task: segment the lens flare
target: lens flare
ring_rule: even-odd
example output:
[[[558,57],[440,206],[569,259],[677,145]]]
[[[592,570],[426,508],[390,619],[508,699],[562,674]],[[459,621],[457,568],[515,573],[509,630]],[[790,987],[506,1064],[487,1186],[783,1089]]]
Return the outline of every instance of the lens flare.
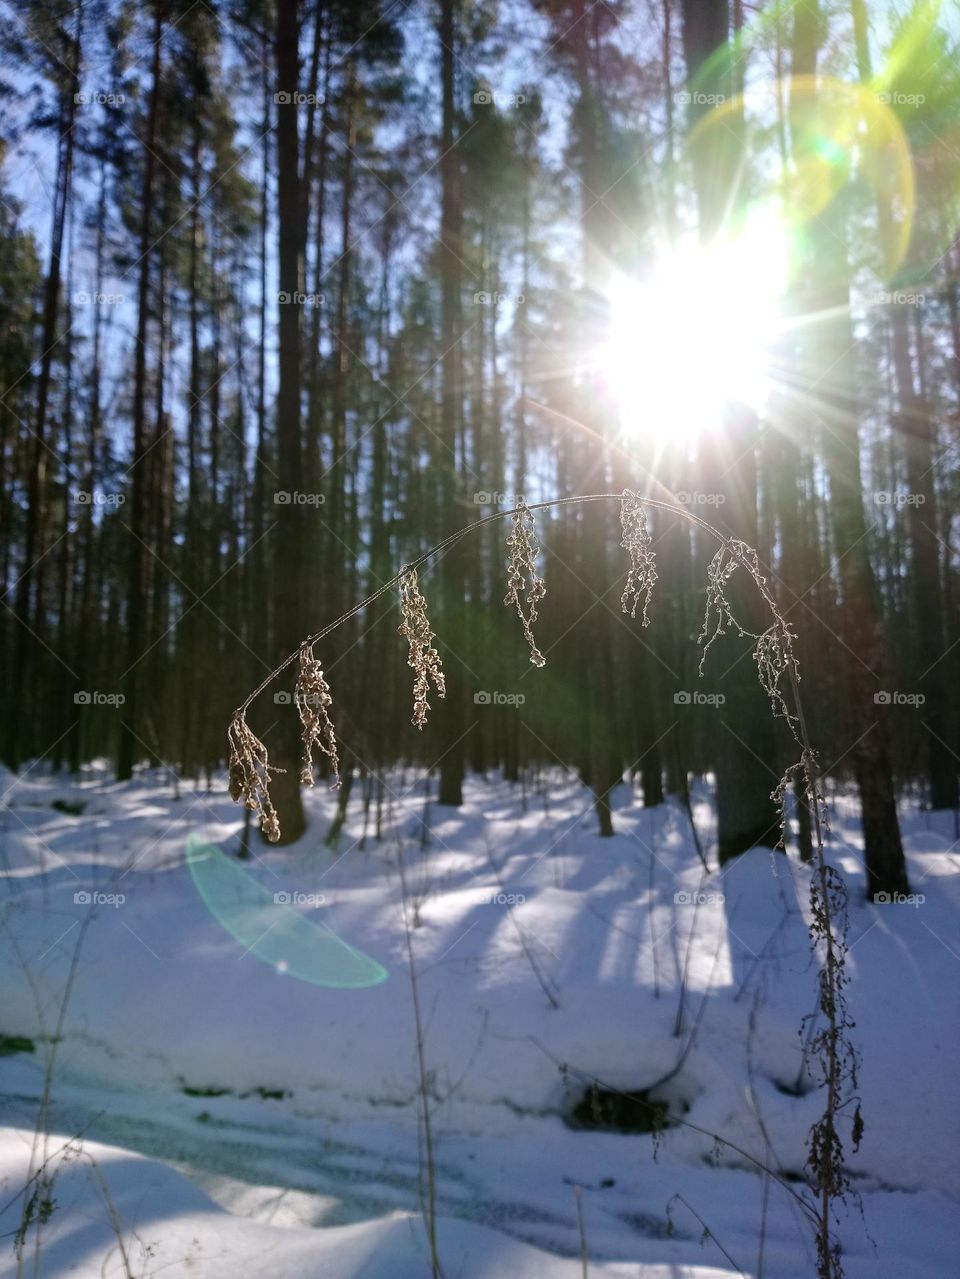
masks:
[[[274,968],[278,972],[318,986],[346,989],[364,988],[384,982],[389,974],[379,963],[349,945],[324,923],[316,923],[274,894],[212,845],[191,834],[187,842],[186,860],[196,889],[213,917],[247,952]]]

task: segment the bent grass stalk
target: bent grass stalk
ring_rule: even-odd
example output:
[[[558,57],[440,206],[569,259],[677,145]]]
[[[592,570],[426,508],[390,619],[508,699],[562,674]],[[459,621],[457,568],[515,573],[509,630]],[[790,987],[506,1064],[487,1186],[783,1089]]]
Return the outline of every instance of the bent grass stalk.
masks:
[[[300,656],[358,613],[399,586],[404,622],[400,629],[410,643],[410,662],[415,673],[414,722],[421,728],[426,718],[426,691],[428,678],[443,696],[443,678],[417,580],[417,570],[480,529],[498,520],[511,519],[506,604],[515,607],[535,666],[546,663],[531,630],[546,588],[537,571],[533,512],[613,500],[621,505],[622,547],[629,553],[630,567],[620,606],[645,625],[657,575],[646,513],[659,510],[682,519],[716,541],[718,548],[707,569],[707,596],[701,636],[700,674],[715,639],[731,631],[754,642],[753,658],[774,717],[784,720],[801,755],[785,772],[771,796],[780,812],[780,846],[786,837],[786,791],[794,770],[801,770],[812,817],[816,845],[811,890],[810,944],[822,958],[818,987],[818,1011],[826,1024],[813,1036],[812,1047],[820,1063],[827,1098],[824,1113],[810,1130],[807,1168],[819,1197],[817,1238],[818,1279],[843,1279],[839,1248],[831,1233],[832,1204],[850,1192],[837,1120],[857,1089],[858,1055],[846,1035],[852,1024],[845,1001],[846,889],[841,877],[825,862],[824,831],[828,829],[817,757],[808,734],[799,689],[800,671],[794,648],[795,635],[773,596],[756,551],[746,542],[726,535],[677,501],[646,497],[628,490],[552,499],[489,514],[461,528],[411,562],[347,612],[308,637],[251,692],[235,711],[229,727],[231,795],[255,813],[268,840],[279,840],[279,822],[268,792],[271,774],[279,770],[270,765],[266,748],[246,723],[249,706]],[[772,620],[762,633],[749,632],[736,618],[725,589],[738,568],[750,576]],[[855,1150],[862,1135],[863,1126],[858,1103],[851,1122]],[[336,741],[328,717],[321,730],[320,749]],[[305,737],[317,738],[304,723]]]

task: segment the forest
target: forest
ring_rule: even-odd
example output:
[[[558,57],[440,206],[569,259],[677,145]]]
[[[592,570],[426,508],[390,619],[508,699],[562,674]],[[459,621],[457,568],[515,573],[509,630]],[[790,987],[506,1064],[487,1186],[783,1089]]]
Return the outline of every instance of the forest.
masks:
[[[954,1073],[960,803],[960,14],[938,0],[140,0],[1,0],[0,22],[0,947],[9,987],[0,1000],[0,1250],[13,1275],[387,1277],[777,1279],[948,1274],[960,1194]]]

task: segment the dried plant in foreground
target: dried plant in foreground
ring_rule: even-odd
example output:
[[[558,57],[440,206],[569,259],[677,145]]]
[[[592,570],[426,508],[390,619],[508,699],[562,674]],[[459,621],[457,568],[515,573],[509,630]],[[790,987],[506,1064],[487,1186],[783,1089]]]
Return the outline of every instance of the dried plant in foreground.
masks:
[[[621,610],[636,619],[637,609],[642,602],[641,616],[643,627],[650,624],[649,609],[654,586],[658,578],[651,536],[647,522],[646,511],[642,501],[635,492],[625,489],[622,496],[620,515],[622,535],[621,547],[629,552],[630,564],[628,578],[621,597]]]
[[[743,552],[749,552],[750,548],[742,541],[725,539],[713,557],[707,569],[708,583],[703,626],[697,642],[702,648],[698,672],[702,678],[708,652],[716,639],[732,630],[741,636],[752,635],[736,619],[726,593],[727,585],[735,570],[743,564]]]
[[[419,588],[416,569],[405,569],[399,579],[401,607],[404,619],[398,631],[409,643],[408,664],[415,672],[413,692],[413,710],[412,723],[421,729],[425,726],[430,705],[427,699],[431,680],[441,700],[446,695],[445,679],[439,654],[433,644],[434,634],[431,629],[427,614],[426,602]]]
[[[283,771],[270,765],[266,747],[247,725],[243,711],[237,711],[228,729],[229,755],[229,792],[234,802],[241,801],[258,818],[261,830],[270,842],[277,842],[280,837],[279,821],[269,794],[270,774]]]
[[[825,799],[820,783],[818,761],[805,728],[799,691],[800,669],[793,647],[794,635],[761,572],[757,553],[745,543],[724,538],[708,569],[708,588],[703,629],[698,642],[704,645],[699,672],[712,642],[729,628],[756,641],[753,654],[760,683],[769,699],[774,716],[785,720],[801,752],[800,761],[787,767],[771,796],[780,810],[780,847],[784,846],[787,827],[786,803],[791,776],[800,769],[816,835],[815,861],[810,884],[810,935],[813,952],[819,955],[817,1017],[823,1019],[809,1046],[819,1067],[826,1098],[823,1113],[809,1130],[807,1168],[818,1198],[816,1239],[818,1279],[842,1279],[844,1273],[839,1244],[831,1234],[833,1204],[854,1194],[844,1160],[841,1118],[851,1107],[850,1134],[854,1151],[858,1148],[865,1129],[856,1092],[859,1057],[849,1035],[854,1025],[845,997],[848,918],[848,892],[842,875],[825,860],[824,833],[829,830]],[[759,636],[745,630],[735,618],[725,591],[732,574],[739,566],[749,573],[772,615],[775,623]],[[799,1030],[802,1037],[810,1021],[808,1016]]]
[[[805,724],[799,690],[800,669],[793,648],[795,638],[763,574],[757,553],[745,542],[728,537],[675,502],[643,498],[629,491],[559,499],[542,506],[612,500],[621,502],[622,545],[630,554],[630,571],[621,604],[634,615],[638,608],[646,625],[651,592],[657,577],[646,518],[646,507],[674,513],[720,544],[709,565],[704,623],[698,642],[701,647],[700,674],[713,641],[728,630],[754,641],[753,660],[775,717],[784,718],[800,751],[800,760],[789,767],[772,795],[780,809],[782,837],[786,829],[786,798],[791,775],[801,770],[816,839],[810,890],[812,946],[820,959],[817,1014],[823,1022],[811,1040],[826,1096],[823,1114],[810,1130],[808,1170],[816,1196],[815,1206],[796,1196],[809,1211],[817,1234],[817,1279],[842,1279],[841,1257],[831,1231],[833,1205],[850,1193],[840,1128],[849,1105],[856,1107],[849,1121],[855,1150],[864,1127],[855,1095],[857,1056],[848,1036],[852,1026],[844,996],[848,893],[842,876],[827,863],[823,835],[828,829],[819,768]],[[404,620],[400,630],[410,644],[409,664],[415,671],[413,722],[421,728],[426,722],[429,681],[444,696],[444,679],[415,569],[486,522],[482,519],[452,534],[337,619],[308,639],[261,682],[236,711],[229,728],[231,796],[258,814],[266,838],[279,839],[279,823],[268,792],[271,773],[283,771],[270,766],[265,747],[245,723],[247,708],[299,655],[301,666],[297,705],[316,714],[304,723],[304,746],[318,745],[335,761],[335,740],[323,697],[313,704],[299,692],[330,694],[311,646],[398,584]],[[532,513],[522,500],[514,511],[501,514],[514,520],[510,536],[506,604],[516,607],[535,666],[545,665],[531,630],[546,588],[536,569],[537,547]],[[736,618],[726,592],[730,577],[740,567],[752,578],[773,623],[759,635],[745,629]]]
[[[303,756],[300,779],[303,784],[313,786],[313,748],[317,748],[329,758],[334,777],[333,788],[338,789],[341,783],[337,742],[334,727],[327,710],[333,700],[320,663],[314,656],[312,645],[306,643],[300,648],[298,677],[296,682],[295,699],[302,726]]]
[[[540,549],[534,537],[534,517],[524,501],[520,500],[514,514],[513,528],[507,539],[509,552],[507,590],[504,600],[505,605],[513,605],[521,622],[524,635],[530,647],[530,660],[536,667],[543,667],[546,660],[535,643],[532,627],[538,616],[536,605],[545,597],[546,587],[536,568],[536,558]]]

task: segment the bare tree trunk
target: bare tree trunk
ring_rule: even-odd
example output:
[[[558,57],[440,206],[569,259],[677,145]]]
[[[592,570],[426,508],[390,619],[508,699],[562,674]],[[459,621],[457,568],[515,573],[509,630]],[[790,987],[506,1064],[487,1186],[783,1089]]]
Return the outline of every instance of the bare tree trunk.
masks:
[[[278,256],[279,279],[278,318],[279,337],[277,415],[277,469],[280,489],[292,494],[299,487],[303,461],[300,426],[300,305],[296,297],[301,291],[301,213],[299,197],[299,148],[296,98],[298,91],[298,0],[277,0],[275,26]],[[302,508],[291,500],[276,507],[275,554],[273,563],[274,653],[280,659],[296,647],[305,627],[301,614],[303,573]],[[293,842],[303,834],[306,825],[299,785],[299,738],[296,715],[288,708],[281,708],[273,735],[275,761],[287,771],[276,775],[272,790],[284,843]]]
[[[440,152],[441,212],[439,255],[441,280],[441,381],[438,530],[441,538],[454,528],[458,482],[456,459],[462,412],[461,350],[462,226],[461,160],[457,151],[455,84],[456,51],[460,0],[441,0],[438,30],[440,45],[442,116]],[[455,553],[442,559],[438,572],[445,634],[453,657],[445,663],[447,695],[439,707],[437,739],[441,749],[438,803],[456,807],[461,804],[464,769],[465,687],[458,653],[466,640],[463,619],[465,590],[463,573]]]
[[[154,0],[153,50],[146,136],[144,144],[144,173],[138,249],[138,317],[134,365],[133,432],[129,526],[129,551],[126,614],[127,637],[122,715],[117,760],[117,779],[124,780],[131,778],[138,751],[137,734],[140,680],[138,666],[143,654],[145,595],[145,541],[149,526],[146,466],[147,440],[146,422],[147,342],[150,301],[150,270],[163,24],[161,0]]]

